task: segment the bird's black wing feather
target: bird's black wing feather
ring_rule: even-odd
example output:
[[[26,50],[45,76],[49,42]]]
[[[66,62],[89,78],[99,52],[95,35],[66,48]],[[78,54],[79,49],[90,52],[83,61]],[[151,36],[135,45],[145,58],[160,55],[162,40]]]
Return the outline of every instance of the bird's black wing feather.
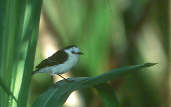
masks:
[[[58,51],[51,56],[44,60],[38,65],[36,67],[36,71],[40,70],[40,69],[45,67],[50,66],[56,65],[64,63],[67,59],[68,58],[68,54],[65,52],[63,51],[65,50],[61,50],[59,51]]]

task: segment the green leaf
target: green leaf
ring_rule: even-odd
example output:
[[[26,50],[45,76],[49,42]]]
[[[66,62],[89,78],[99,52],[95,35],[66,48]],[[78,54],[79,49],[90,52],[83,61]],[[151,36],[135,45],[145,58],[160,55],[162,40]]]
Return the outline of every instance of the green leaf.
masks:
[[[69,82],[62,80],[58,82],[54,85],[52,86],[45,92],[40,95],[32,106],[33,107],[61,107],[65,102],[71,93],[75,90],[81,89],[84,88],[96,87],[96,86],[107,82],[107,81],[115,79],[128,73],[129,73],[134,70],[138,70],[142,68],[149,67],[154,65],[157,63],[146,63],[144,64],[136,65],[114,69],[101,75],[94,77],[86,77],[68,78]]]
[[[33,71],[33,67],[35,54],[36,46],[38,37],[39,25],[40,15],[42,3],[44,1],[40,0],[29,0],[28,3],[32,5],[32,8],[26,8],[26,15],[27,17],[25,19],[26,22],[25,27],[25,31],[23,35],[24,35],[23,41],[27,41],[28,45],[27,51],[26,51],[27,53],[24,66],[24,70],[23,75],[21,87],[18,98],[18,107],[26,107],[27,103],[27,101],[29,93],[29,85],[31,81],[31,72]]]

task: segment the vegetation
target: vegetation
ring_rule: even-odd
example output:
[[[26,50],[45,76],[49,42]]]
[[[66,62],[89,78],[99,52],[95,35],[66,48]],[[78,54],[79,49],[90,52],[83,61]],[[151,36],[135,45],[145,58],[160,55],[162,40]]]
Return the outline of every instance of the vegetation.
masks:
[[[85,104],[82,104],[82,107],[97,107],[101,106],[108,107],[165,107],[169,106],[169,70],[168,66],[169,52],[169,1],[166,0],[162,1],[145,0],[141,1],[133,0],[128,1],[124,0],[45,0],[43,4],[42,0],[0,0],[0,54],[0,107],[47,107],[62,106],[73,91],[79,90],[79,93]],[[45,42],[41,43],[40,40],[43,36],[41,25],[39,28],[41,9],[42,11],[42,18],[48,33],[53,35],[45,35],[50,37],[58,44],[53,47],[63,47],[67,45],[74,44],[78,45],[85,54],[80,59],[79,64],[72,70],[71,75],[72,75],[71,82],[67,82],[62,80],[52,85],[50,82],[50,76],[42,74],[33,76],[31,75],[35,65],[44,59],[43,54],[45,46],[51,43],[51,41],[46,43]],[[145,62],[157,62],[159,64],[151,68],[145,69],[144,72],[134,72],[140,70],[140,69],[154,65],[153,63],[149,63],[141,64]],[[37,38],[39,34],[40,39]]]

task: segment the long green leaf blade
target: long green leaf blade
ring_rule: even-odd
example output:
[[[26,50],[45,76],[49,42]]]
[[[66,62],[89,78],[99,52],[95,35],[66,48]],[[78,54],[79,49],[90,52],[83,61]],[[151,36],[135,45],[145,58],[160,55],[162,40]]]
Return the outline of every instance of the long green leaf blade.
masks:
[[[149,67],[154,65],[157,63],[147,63],[145,64],[136,65],[132,66],[124,67],[116,69],[114,69],[110,71],[96,77],[85,77],[69,78],[70,82],[68,82],[64,80],[62,80],[58,82],[47,90],[47,91],[40,95],[32,106],[33,107],[61,107],[65,102],[71,93],[75,90],[81,89],[82,88],[86,88],[95,87],[100,84],[106,83],[107,81],[115,79],[128,73],[134,70],[138,70],[142,68]]]
[[[6,85],[4,83],[0,77],[0,87],[10,96],[17,102],[17,99],[16,98]]]

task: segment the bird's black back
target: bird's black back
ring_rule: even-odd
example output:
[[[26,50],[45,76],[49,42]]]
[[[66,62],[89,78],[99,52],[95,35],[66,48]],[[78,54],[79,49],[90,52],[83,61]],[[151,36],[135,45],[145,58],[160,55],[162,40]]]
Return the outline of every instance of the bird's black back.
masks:
[[[38,71],[43,68],[45,67],[52,66],[60,64],[62,64],[67,60],[68,56],[69,55],[65,52],[63,51],[65,50],[60,50],[58,51],[51,56],[44,60],[38,65],[36,67],[36,71]]]

